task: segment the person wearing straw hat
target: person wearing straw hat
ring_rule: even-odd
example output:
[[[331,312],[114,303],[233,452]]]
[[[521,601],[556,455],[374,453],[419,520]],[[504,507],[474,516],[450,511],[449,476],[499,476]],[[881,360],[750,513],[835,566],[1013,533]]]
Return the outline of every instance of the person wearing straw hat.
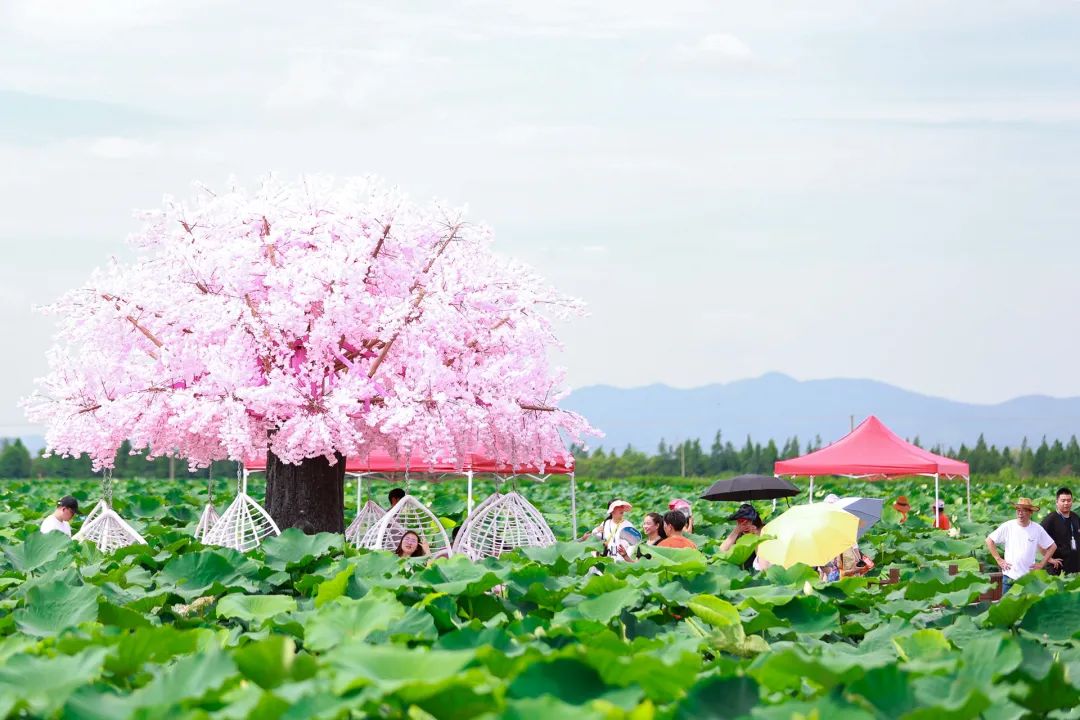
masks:
[[[901,516],[899,523],[903,523],[907,520],[911,507],[906,496],[902,495],[897,498],[898,499],[894,502],[893,507]]]
[[[1031,522],[1031,517],[1039,508],[1033,504],[1030,498],[1021,497],[1013,506],[1016,511],[1016,518],[1003,523],[986,538],[986,546],[1003,573],[1003,581],[1002,592],[1006,594],[1014,582],[1030,571],[1043,568],[1048,562],[1054,565],[1061,563],[1052,558],[1057,545],[1041,525]],[[997,545],[1004,544],[1004,557],[998,554]],[[1042,559],[1036,562],[1036,550],[1042,553]]]

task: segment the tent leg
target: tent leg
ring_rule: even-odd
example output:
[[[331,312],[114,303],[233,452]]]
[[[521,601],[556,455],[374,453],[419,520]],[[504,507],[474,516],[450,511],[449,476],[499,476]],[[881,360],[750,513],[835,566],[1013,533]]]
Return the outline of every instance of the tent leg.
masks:
[[[810,474],[809,479],[809,503],[813,505],[814,497],[814,476]]]
[[[467,517],[471,516],[473,509],[473,473],[470,469],[467,473],[467,485],[468,491],[467,508]]]
[[[965,476],[966,484],[967,516],[969,524],[971,521],[971,508],[970,475]]]
[[[578,526],[577,521],[576,498],[576,488],[575,473],[571,472],[569,475],[571,494],[572,533],[571,540],[576,540]]]
[[[939,528],[939,513],[938,509],[939,495],[939,473],[935,473],[934,477],[935,483],[935,498],[933,510],[934,516],[934,527]]]

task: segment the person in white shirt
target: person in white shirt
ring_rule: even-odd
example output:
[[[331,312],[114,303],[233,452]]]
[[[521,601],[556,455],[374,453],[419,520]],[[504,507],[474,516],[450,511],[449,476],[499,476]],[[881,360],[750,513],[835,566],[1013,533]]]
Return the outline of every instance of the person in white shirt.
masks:
[[[1057,548],[1053,540],[1041,525],[1031,522],[1031,515],[1040,508],[1033,505],[1031,499],[1022,497],[1014,506],[1016,510],[1016,519],[1003,523],[986,538],[986,546],[1003,573],[1003,593],[1007,593],[1014,581],[1031,571],[1044,567]],[[999,554],[997,548],[999,544],[1004,544],[1004,558]],[[1036,551],[1042,553],[1042,559],[1036,562]]]
[[[604,555],[612,557],[617,561],[621,559],[619,548],[621,539],[620,534],[625,527],[633,528],[633,524],[624,518],[626,511],[632,509],[632,505],[625,500],[615,499],[609,504],[607,516],[603,522],[591,531],[584,534],[581,539],[586,540],[591,536],[602,541],[604,545]]]
[[[74,497],[67,495],[60,499],[53,514],[46,517],[42,522],[40,528],[40,532],[44,534],[55,531],[61,532],[69,537],[72,533],[70,522],[74,516],[79,510],[77,501]]]

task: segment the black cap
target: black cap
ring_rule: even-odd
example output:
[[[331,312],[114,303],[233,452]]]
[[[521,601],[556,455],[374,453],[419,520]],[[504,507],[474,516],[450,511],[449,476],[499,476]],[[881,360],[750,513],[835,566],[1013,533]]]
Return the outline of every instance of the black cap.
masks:
[[[755,508],[750,503],[745,503],[739,506],[737,511],[728,517],[727,520],[731,521],[741,519],[757,520],[761,518]]]
[[[57,504],[57,508],[62,507],[70,509],[74,513],[78,513],[79,511],[78,501],[72,496],[68,495],[61,498]]]

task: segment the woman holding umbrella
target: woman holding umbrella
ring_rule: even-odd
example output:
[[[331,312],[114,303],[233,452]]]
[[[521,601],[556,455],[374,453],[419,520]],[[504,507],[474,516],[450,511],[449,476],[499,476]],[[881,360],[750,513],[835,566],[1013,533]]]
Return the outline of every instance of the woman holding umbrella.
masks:
[[[741,537],[746,534],[759,535],[764,524],[759,514],[751,504],[745,503],[739,506],[737,511],[726,519],[736,521],[736,526],[720,546],[721,551],[730,551]],[[741,566],[746,570],[764,570],[768,565],[767,561],[758,558],[754,551]]]

